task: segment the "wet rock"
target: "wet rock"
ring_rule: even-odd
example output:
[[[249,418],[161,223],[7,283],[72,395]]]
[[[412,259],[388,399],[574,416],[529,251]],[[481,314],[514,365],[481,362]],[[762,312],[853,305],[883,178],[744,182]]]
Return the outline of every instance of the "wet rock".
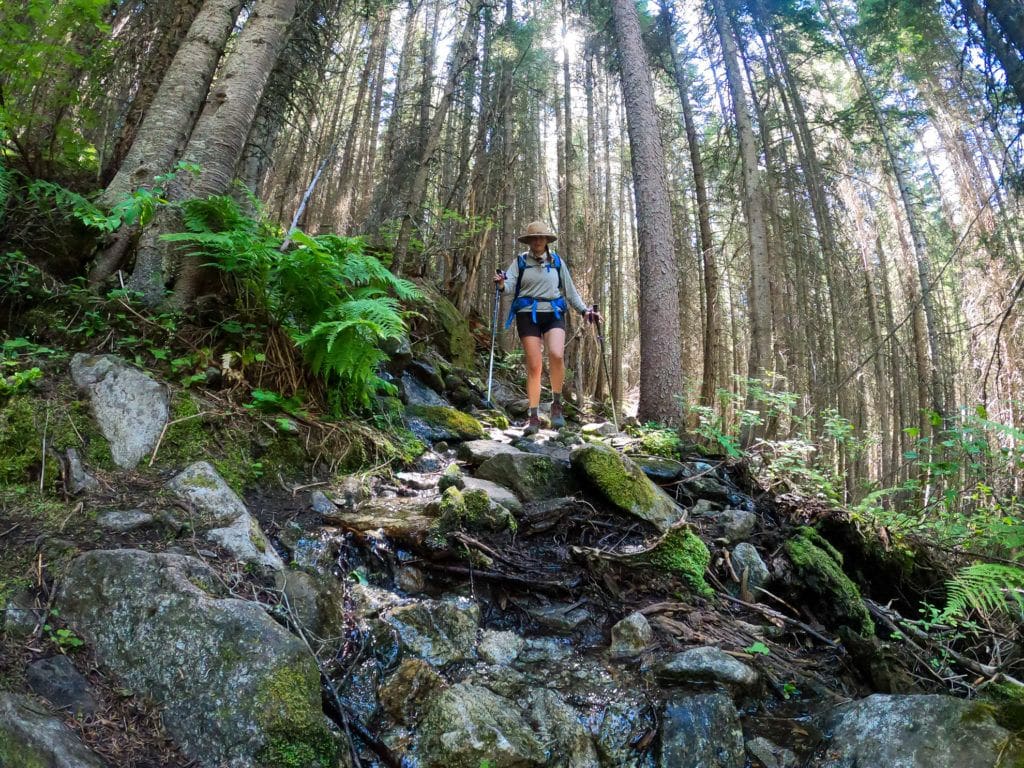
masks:
[[[340,510],[323,518],[327,521],[364,534],[379,531],[386,537],[415,544],[422,543],[437,517],[437,512],[431,500],[420,497],[396,497],[394,498],[376,498],[361,504],[355,509],[348,512]]]
[[[74,495],[84,492],[99,490],[100,485],[96,478],[85,470],[77,448],[71,447],[66,450],[66,456],[68,472],[68,491]]]
[[[591,613],[583,607],[573,604],[556,603],[542,606],[533,605],[524,607],[530,617],[540,625],[560,633],[570,633],[582,624],[591,618]]]
[[[615,624],[611,630],[611,641],[610,652],[613,657],[632,657],[640,654],[651,642],[653,638],[653,632],[647,619],[642,613],[634,612]]]
[[[488,663],[497,666],[505,666],[511,663],[517,658],[524,647],[525,643],[524,639],[514,632],[505,631],[484,630],[477,650],[481,658]]]
[[[89,683],[67,656],[60,655],[40,660],[30,663],[26,669],[26,682],[33,692],[49,701],[56,709],[69,711],[77,715],[93,715],[96,710],[96,702],[91,692]]]
[[[682,477],[683,469],[681,463],[671,459],[655,456],[632,457],[633,459],[647,477],[656,483],[661,484],[673,483]]]
[[[332,489],[331,500],[338,506],[344,509],[350,509],[370,498],[371,494],[367,484],[359,475],[346,475],[338,480]]]
[[[745,761],[743,734],[735,707],[727,696],[720,694],[703,694],[692,696],[675,695],[666,703],[662,716],[662,736],[658,764],[659,768],[743,768]],[[884,763],[866,763],[880,768]]]
[[[516,454],[521,452],[509,443],[492,440],[474,440],[460,444],[457,450],[458,457],[472,466],[477,466],[499,454],[505,453]]]
[[[275,571],[284,570],[284,563],[260,528],[258,522],[247,513],[227,526],[208,531],[206,535],[208,540],[215,542],[229,552],[237,561],[258,565]]]
[[[498,454],[483,462],[477,470],[477,477],[497,483],[513,490],[522,501],[526,502],[568,495],[572,486],[571,478],[567,468],[546,456],[522,452]]]
[[[160,702],[163,725],[184,753],[202,766],[273,764],[280,759],[282,750],[297,751],[330,765],[337,751],[321,710],[319,672],[304,644],[269,616],[258,603],[225,597],[217,574],[199,560],[183,556],[153,554],[135,550],[93,551],[80,556],[70,564],[56,601],[67,623],[90,643],[100,661],[128,687],[151,700]]]
[[[763,587],[770,579],[770,572],[754,546],[748,543],[741,543],[734,548],[731,554],[732,567],[743,584],[744,577],[748,594],[756,601],[760,598],[758,588]],[[735,585],[738,589],[740,585]]]
[[[554,663],[561,662],[569,658],[572,654],[572,649],[568,643],[552,637],[536,637],[526,639],[522,648],[516,660],[523,664]]]
[[[95,356],[78,353],[71,360],[71,375],[77,387],[88,395],[92,413],[103,436],[108,440],[113,460],[118,466],[126,469],[135,467],[141,459],[152,452],[169,418],[169,395],[166,387],[116,356],[109,355]]]
[[[439,694],[423,716],[418,733],[418,750],[422,768],[479,768],[483,763],[497,768],[525,768],[546,764],[540,742],[513,702],[481,686],[460,683]]]
[[[583,425],[580,429],[580,433],[586,435],[609,436],[618,434],[614,424],[610,422],[603,422],[599,423],[590,423]]]
[[[321,640],[336,637],[344,633],[346,613],[342,591],[331,575],[316,575],[297,570],[287,570],[278,574],[276,578],[278,587],[287,599],[287,604],[294,618],[305,630]]]
[[[991,706],[940,695],[919,695],[905,696],[876,694],[838,707],[822,720],[824,727],[832,736],[824,751],[809,764],[815,768],[858,768],[862,766],[884,766],[894,768],[964,768],[992,768],[1018,765],[1024,756],[1021,746],[1011,740],[1011,734],[993,721]]]
[[[650,763],[640,761],[634,746],[654,725],[643,707],[634,702],[612,699],[602,714],[595,740],[602,766],[644,766]]]
[[[536,434],[524,437],[515,443],[516,447],[525,452],[546,456],[560,464],[568,464],[570,460],[571,450],[560,442],[560,434],[545,429]]]
[[[407,487],[417,490],[427,490],[438,487],[439,479],[436,475],[424,473],[412,472],[397,472],[394,477]]]
[[[657,667],[656,674],[658,678],[669,683],[716,682],[742,689],[750,689],[758,683],[758,673],[752,668],[719,649],[711,646],[704,646],[691,649],[675,654]]]
[[[401,389],[405,402],[410,405],[451,407],[451,403],[433,389],[420,381],[418,377],[411,374],[408,369],[401,376]]]
[[[529,408],[529,402],[527,398],[519,398],[508,402],[505,406],[510,415],[517,417],[524,417],[528,414]]]
[[[475,658],[476,636],[480,618],[480,609],[476,603],[464,598],[458,598],[451,600],[426,600],[392,608],[381,614],[381,618],[396,631],[399,643],[406,652],[420,658],[434,666],[442,666],[451,662]]]
[[[0,765],[15,768],[104,768],[107,764],[85,747],[76,734],[39,702],[28,696],[7,692],[0,692]]]
[[[446,468],[439,479],[437,487],[442,492],[451,486],[462,490],[465,486],[465,480],[461,469],[457,463],[451,463]]]
[[[408,429],[415,435],[426,442],[435,443],[442,441],[455,442],[485,438],[483,426],[474,417],[453,408],[442,406],[412,405],[405,410],[405,422]]]
[[[337,508],[333,501],[331,501],[323,491],[318,490],[314,490],[310,495],[309,501],[310,509],[318,514],[325,515],[334,512]]]
[[[754,513],[735,509],[727,509],[716,514],[715,518],[722,530],[722,535],[729,544],[745,540],[752,534],[757,523],[757,517]]]
[[[405,659],[381,687],[379,698],[383,710],[400,723],[409,723],[415,721],[425,706],[435,699],[437,695],[448,687],[447,683],[430,665],[419,659]]]
[[[5,636],[15,639],[23,639],[32,635],[36,627],[41,621],[43,614],[42,609],[36,607],[34,599],[27,593],[21,592],[16,594],[9,598],[4,606],[4,615],[3,628]]]
[[[481,490],[485,492],[490,500],[500,505],[513,514],[517,514],[522,511],[522,504],[513,492],[505,487],[484,479],[466,476],[464,480],[464,489],[468,491],[473,490]]]
[[[396,586],[401,590],[409,594],[416,594],[424,591],[426,584],[426,578],[422,570],[413,566],[405,566],[397,570],[395,577],[396,581]]]
[[[754,768],[797,768],[798,760],[796,756],[791,750],[780,747],[763,737],[757,737],[746,742],[746,748],[747,752],[753,760]]]
[[[557,693],[549,689],[539,688],[532,691],[527,700],[526,712],[537,736],[544,748],[545,756],[543,764],[551,768],[600,768],[597,751],[589,734],[580,721],[579,714]]]
[[[415,360],[408,366],[410,373],[424,385],[428,387],[436,393],[442,393],[445,389],[445,379],[438,371],[436,367],[422,360]]]
[[[571,458],[573,469],[584,478],[610,503],[619,509],[649,522],[662,531],[666,531],[682,518],[683,512],[667,494],[648,479],[634,462],[613,449],[599,444],[588,444],[574,450]]]
[[[100,513],[97,517],[96,521],[101,528],[115,532],[124,533],[151,526],[156,522],[153,515],[138,509],[131,510],[110,510]]]

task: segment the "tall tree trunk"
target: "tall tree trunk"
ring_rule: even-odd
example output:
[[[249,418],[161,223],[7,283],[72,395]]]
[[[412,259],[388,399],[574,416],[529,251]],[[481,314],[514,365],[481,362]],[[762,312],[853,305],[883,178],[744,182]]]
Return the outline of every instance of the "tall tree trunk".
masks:
[[[461,35],[452,52],[447,80],[439,103],[435,111],[417,161],[417,165],[405,206],[395,247],[392,269],[396,274],[400,274],[407,256],[409,243],[411,238],[414,218],[419,216],[424,202],[430,165],[439,144],[442,130],[453,95],[464,67],[468,64],[474,53],[472,45],[476,25],[475,18],[481,6],[482,0],[472,0]]]
[[[1024,50],[1009,46],[991,22],[984,7],[979,4],[978,0],[962,0],[962,6],[967,17],[975,23],[982,36],[985,47],[993,54],[1003,68],[1008,83],[1016,96],[1019,105],[1024,109],[1024,61],[1022,57]],[[986,0],[991,11],[991,4]],[[1007,21],[1013,21],[1008,16]]]
[[[223,68],[216,86],[212,89],[183,155],[184,159],[199,166],[197,175],[177,178],[168,193],[173,200],[224,194],[229,190],[261,97],[277,58],[286,40],[288,29],[296,11],[296,0],[260,0],[256,5]],[[147,304],[154,305],[162,301],[165,283],[164,269],[169,250],[158,238],[180,226],[180,220],[173,207],[166,207],[141,238],[129,288],[141,292]],[[198,257],[185,257],[174,284],[175,304],[181,308],[190,304],[195,295],[201,270]]]
[[[732,98],[741,156],[743,185],[750,253],[751,279],[749,300],[751,321],[751,343],[747,374],[752,378],[762,376],[772,359],[772,341],[770,285],[770,267],[764,179],[758,164],[758,150],[753,130],[751,115],[741,77],[738,52],[724,0],[711,0],[715,24],[721,43],[728,85]]]
[[[637,9],[631,0],[612,0],[611,5],[619,54],[631,152],[639,244],[640,354],[640,396],[638,410],[638,419],[675,423],[679,421],[680,407],[675,398],[682,391],[678,291],[678,266],[675,258],[674,235],[665,174],[664,154],[659,128],[650,69],[641,36]]]

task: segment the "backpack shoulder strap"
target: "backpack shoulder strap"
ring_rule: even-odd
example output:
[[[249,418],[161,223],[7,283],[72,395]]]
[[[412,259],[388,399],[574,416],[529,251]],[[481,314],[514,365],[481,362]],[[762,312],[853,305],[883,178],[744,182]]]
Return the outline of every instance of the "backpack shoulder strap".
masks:
[[[558,288],[560,295],[563,289],[562,268],[562,262],[558,252],[552,252],[553,265],[556,270],[558,277]]]
[[[513,300],[518,299],[520,292],[523,275],[523,273],[526,267],[526,261],[525,254],[521,253],[517,257],[518,272]]]

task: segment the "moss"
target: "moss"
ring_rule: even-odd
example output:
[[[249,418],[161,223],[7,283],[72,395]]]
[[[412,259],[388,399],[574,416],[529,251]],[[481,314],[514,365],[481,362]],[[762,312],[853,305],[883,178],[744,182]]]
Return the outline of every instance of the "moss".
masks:
[[[37,474],[42,462],[42,444],[43,422],[37,422],[36,404],[30,396],[18,396],[10,399],[0,412],[0,484],[5,485],[30,482],[33,472]]]
[[[429,423],[456,434],[459,438],[464,440],[481,439],[485,437],[484,429],[480,422],[472,416],[453,408],[442,406],[412,405],[408,407],[407,412],[412,416],[420,418]]]
[[[712,591],[705,582],[704,574],[710,562],[710,553],[703,541],[687,528],[682,526],[672,529],[662,537],[652,549],[638,556],[639,563],[678,575],[697,593],[703,595],[711,595]]]
[[[681,441],[677,433],[665,428],[656,428],[654,429],[643,429],[640,434],[639,447],[640,451],[646,454],[676,459],[680,458]]]
[[[185,392],[179,392],[172,398],[169,417],[169,424],[160,447],[157,458],[159,464],[177,470],[197,461],[207,458],[211,440],[205,428],[199,404],[191,395]]]
[[[490,499],[486,491],[479,489],[471,489],[463,493],[464,502],[467,522],[471,525],[483,521],[488,517],[490,509]]]
[[[999,725],[1014,733],[1024,732],[1024,686],[1017,685],[1012,683],[993,683],[982,689],[985,700],[992,708],[992,716]]]
[[[612,504],[628,512],[650,509],[655,504],[655,489],[653,485],[639,469],[626,465],[618,451],[604,446],[595,444],[583,448],[574,455],[574,463],[578,464],[590,480]]]
[[[338,746],[325,725],[319,699],[319,675],[311,661],[281,667],[272,673],[255,699],[255,707],[261,725],[267,735],[267,741],[257,758],[258,765],[268,768],[332,768],[336,765]]]
[[[475,342],[466,319],[450,301],[436,292],[430,291],[428,298],[432,312],[432,318],[440,328],[441,332],[438,337],[441,343],[442,350],[454,366],[465,368],[473,367],[474,362]]]
[[[786,542],[785,548],[807,590],[817,597],[819,610],[825,615],[830,615],[837,624],[847,624],[864,636],[874,635],[874,627],[856,585],[843,571],[837,559],[825,549],[817,545],[812,538],[802,532]]]
[[[503,430],[510,428],[510,422],[507,416],[503,412],[493,409],[479,412],[478,417],[481,422],[489,426]]]
[[[840,566],[844,565],[844,559],[842,554],[826,539],[814,528],[809,526],[803,526],[797,531],[798,535],[802,536],[819,548],[825,551]]]
[[[455,487],[461,490],[465,485],[463,474],[458,464],[453,462],[447,466],[439,479],[438,487],[442,492],[449,487]]]
[[[0,766],[18,766],[18,768],[47,768],[52,763],[36,750],[13,737],[10,733],[0,730]]]

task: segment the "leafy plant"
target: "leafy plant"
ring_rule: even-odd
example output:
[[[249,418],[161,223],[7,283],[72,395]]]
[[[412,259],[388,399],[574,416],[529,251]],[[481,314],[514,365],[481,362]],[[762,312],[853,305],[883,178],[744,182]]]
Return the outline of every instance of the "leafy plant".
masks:
[[[745,652],[756,655],[770,655],[771,651],[765,644],[758,641],[743,649]]]
[[[947,584],[947,602],[945,608],[938,618],[939,623],[955,621],[964,617],[972,609],[985,613],[1008,613],[1018,618],[1024,617],[1024,569],[1013,566],[991,563],[978,563],[961,569]]]

